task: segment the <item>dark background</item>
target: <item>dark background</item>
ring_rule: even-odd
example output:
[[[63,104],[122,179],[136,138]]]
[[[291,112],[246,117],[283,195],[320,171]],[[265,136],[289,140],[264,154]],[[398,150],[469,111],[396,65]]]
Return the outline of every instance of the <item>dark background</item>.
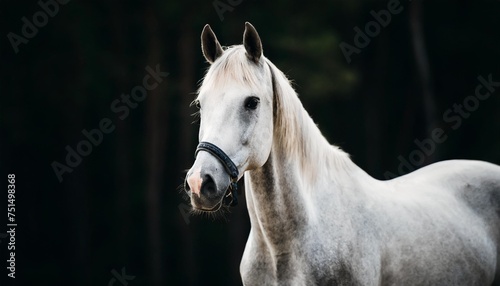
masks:
[[[352,160],[374,177],[382,179],[387,170],[397,175],[401,157],[407,159],[418,148],[413,141],[429,138],[434,127],[442,128],[448,137],[415,168],[443,159],[468,158],[500,163],[500,88],[478,106],[457,128],[443,119],[444,112],[474,93],[480,75],[500,82],[500,1],[401,1],[402,12],[392,16],[391,20],[348,64],[339,46],[342,41],[354,46],[355,26],[363,29],[373,18],[369,11],[385,9],[390,1],[214,1],[74,1],[59,5],[59,11],[15,52],[7,35],[12,32],[22,37],[23,17],[33,22],[33,15],[42,9],[36,1],[0,1],[0,176],[5,179],[2,192],[0,233],[5,233],[7,196],[7,173],[16,174],[16,248],[16,281],[6,279],[5,267],[7,239],[0,237],[2,285],[122,285],[112,272],[122,272],[136,277],[127,285],[240,285],[239,263],[250,227],[243,195],[241,204],[222,217],[186,216],[188,205],[179,188],[187,169],[192,165],[199,124],[192,124],[195,107],[188,107],[207,66],[201,54],[199,36],[204,24],[210,23],[223,46],[241,43],[245,21],[251,21],[260,33],[265,55],[292,79],[304,105],[329,140],[353,155]],[[85,138],[81,131],[98,128],[102,118],[109,118],[116,128],[69,173],[64,173],[60,183],[51,165],[55,161],[66,165],[67,145],[74,149]],[[142,83],[147,65],[170,74],[122,121],[110,108],[112,102]],[[220,17],[216,7],[221,3],[233,6]]]

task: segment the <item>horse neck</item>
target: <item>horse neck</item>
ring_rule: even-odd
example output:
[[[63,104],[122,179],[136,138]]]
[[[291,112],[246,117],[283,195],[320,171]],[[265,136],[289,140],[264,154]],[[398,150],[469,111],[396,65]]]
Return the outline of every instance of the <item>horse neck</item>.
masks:
[[[354,179],[353,175],[360,176],[368,176],[350,160],[347,154],[336,147],[330,145],[322,135],[317,127],[299,102],[294,122],[287,128],[300,128],[296,130],[288,130],[287,134],[294,134],[295,138],[289,138],[279,135],[283,131],[275,127],[273,146],[268,161],[260,168],[250,171],[246,177],[247,195],[247,202],[253,231],[279,252],[278,248],[285,252],[292,243],[293,234],[304,233],[301,228],[307,228],[316,221],[318,209],[314,206],[314,192],[328,192],[328,196],[333,200],[340,199],[344,200],[355,199],[357,187],[353,187],[359,178]],[[355,190],[351,192],[343,192],[342,189]],[[328,210],[334,212],[337,210]]]

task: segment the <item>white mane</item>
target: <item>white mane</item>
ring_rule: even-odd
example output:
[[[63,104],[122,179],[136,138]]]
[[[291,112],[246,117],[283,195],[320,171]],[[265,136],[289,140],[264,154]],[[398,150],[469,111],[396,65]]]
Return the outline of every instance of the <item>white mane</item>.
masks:
[[[275,79],[275,99],[276,105],[275,128],[277,129],[274,133],[277,140],[284,148],[289,156],[296,158],[302,158],[301,164],[305,175],[316,169],[309,164],[314,164],[322,168],[331,169],[346,168],[352,164],[348,154],[335,145],[330,145],[324,137],[308,113],[304,108],[297,95],[286,76],[269,60],[265,59],[271,68]]]

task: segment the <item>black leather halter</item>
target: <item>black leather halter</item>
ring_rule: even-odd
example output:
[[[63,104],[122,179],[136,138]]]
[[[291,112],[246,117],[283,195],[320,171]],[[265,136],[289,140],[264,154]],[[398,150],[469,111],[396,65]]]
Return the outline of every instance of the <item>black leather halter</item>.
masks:
[[[224,198],[224,204],[228,206],[235,206],[238,204],[237,193],[237,183],[239,172],[236,166],[230,158],[226,155],[224,151],[223,151],[215,145],[211,143],[207,142],[200,142],[197,147],[195,153],[195,159],[199,151],[205,151],[209,153],[218,159],[222,164],[230,176],[231,180],[231,183],[229,187],[229,192]]]

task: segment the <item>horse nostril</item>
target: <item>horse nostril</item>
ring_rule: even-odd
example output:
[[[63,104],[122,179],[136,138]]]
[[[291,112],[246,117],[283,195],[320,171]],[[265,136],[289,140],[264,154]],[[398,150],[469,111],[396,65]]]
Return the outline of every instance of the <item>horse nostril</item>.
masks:
[[[186,179],[184,182],[184,191],[188,193],[191,191],[190,187]]]
[[[201,193],[207,196],[212,196],[216,194],[217,190],[216,185],[213,179],[210,175],[207,175],[203,176],[203,182],[201,188]]]

